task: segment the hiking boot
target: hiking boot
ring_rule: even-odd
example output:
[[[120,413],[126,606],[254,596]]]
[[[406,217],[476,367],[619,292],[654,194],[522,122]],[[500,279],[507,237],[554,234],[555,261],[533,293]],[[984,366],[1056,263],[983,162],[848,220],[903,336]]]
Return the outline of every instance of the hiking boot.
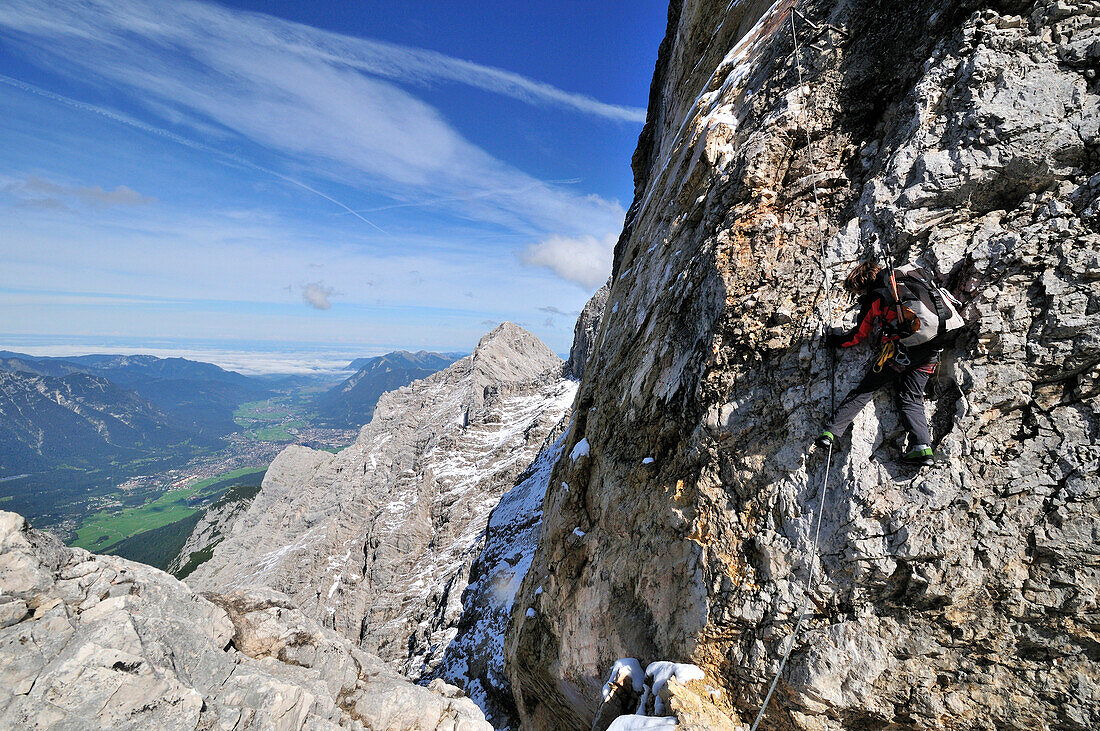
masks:
[[[814,445],[820,449],[828,449],[833,445],[835,437],[832,433],[826,430],[815,440]]]
[[[918,445],[917,447],[901,456],[900,461],[904,464],[916,466],[930,466],[934,464],[933,452],[931,448],[925,445]]]

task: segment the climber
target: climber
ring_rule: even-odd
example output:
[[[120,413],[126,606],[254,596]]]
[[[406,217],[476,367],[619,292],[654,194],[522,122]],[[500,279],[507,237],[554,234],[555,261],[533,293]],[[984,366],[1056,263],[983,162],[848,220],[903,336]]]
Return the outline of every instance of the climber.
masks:
[[[924,343],[906,346],[902,343],[921,326],[911,308],[901,305],[905,293],[920,290],[918,280],[898,270],[885,270],[872,260],[855,266],[844,281],[844,289],[857,297],[861,307],[856,326],[850,332],[834,327],[826,336],[828,347],[853,347],[879,332],[878,351],[863,379],[839,405],[830,423],[814,443],[821,448],[828,448],[849,426],[857,415],[873,398],[876,391],[889,384],[894,386],[897,406],[902,420],[910,435],[909,450],[902,455],[901,461],[908,465],[926,466],[934,464],[930,433],[924,406],[923,392],[929,378],[936,368],[943,338],[926,336]],[[935,291],[935,285],[923,289]],[[943,303],[936,299],[937,307]]]

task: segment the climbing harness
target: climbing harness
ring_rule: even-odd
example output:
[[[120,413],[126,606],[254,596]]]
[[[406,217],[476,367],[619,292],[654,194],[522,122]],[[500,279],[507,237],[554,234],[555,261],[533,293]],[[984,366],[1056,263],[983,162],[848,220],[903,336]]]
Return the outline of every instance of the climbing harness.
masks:
[[[829,441],[824,475],[818,498],[818,509],[809,562],[809,574],[802,606],[795,626],[780,662],[779,667],[750,730],[756,731],[763,718],[798,636],[805,618],[815,580],[816,560],[821,526],[831,467],[833,440]],[[813,175],[816,168],[811,135],[807,124],[805,129],[814,201],[821,266],[825,289],[825,305],[827,316],[831,316],[832,309],[831,286],[828,270],[825,265],[827,255],[816,179]],[[803,76],[799,56],[799,47],[795,22],[795,15],[802,16],[795,10],[790,15],[790,21],[794,55],[800,90],[803,85]],[[830,348],[830,392],[831,408],[835,410],[836,390],[835,355]]]

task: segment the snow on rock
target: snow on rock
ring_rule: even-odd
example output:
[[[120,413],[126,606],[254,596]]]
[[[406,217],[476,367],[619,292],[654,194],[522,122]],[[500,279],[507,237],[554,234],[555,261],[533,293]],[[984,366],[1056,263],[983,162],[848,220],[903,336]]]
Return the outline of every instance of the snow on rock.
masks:
[[[517,479],[514,487],[503,495],[488,520],[481,552],[470,571],[470,583],[462,597],[461,619],[435,675],[462,688],[484,711],[496,728],[519,728],[510,681],[505,672],[505,642],[510,619],[521,611],[529,619],[537,616],[546,576],[538,578],[538,587],[526,603],[516,604],[516,594],[528,571],[543,525],[543,506],[550,486],[554,465],[564,457],[567,430],[570,424],[570,413],[567,409],[559,422],[550,431],[536,458]],[[593,296],[579,319],[570,359],[570,367],[574,375],[593,359],[593,323],[598,321],[607,299],[604,288]]]
[[[591,724],[592,731],[605,731],[617,724],[644,724],[648,718],[659,724],[678,725],[688,731],[744,731],[741,720],[723,700],[721,692],[709,684],[696,682],[705,680],[705,675],[701,668],[693,664],[658,661],[650,663],[643,674],[641,663],[636,658],[622,658],[615,662],[602,689],[602,700]]]
[[[456,635],[448,647],[436,675],[446,681],[462,687],[498,728],[518,728],[513,709],[510,684],[504,672],[504,641],[517,590],[529,567],[541,527],[543,499],[549,486],[553,465],[563,454],[566,423],[564,418],[551,433],[546,444],[530,468],[519,477],[516,486],[504,494],[489,519],[482,551],[470,570],[470,583],[463,597],[463,610]],[[524,614],[529,618],[536,616],[536,609],[530,605]]]
[[[585,437],[578,441],[570,452],[570,459],[574,462],[581,458],[588,456],[590,449],[588,441]]]
[[[653,729],[675,728],[679,725],[677,719],[673,717],[650,717],[642,715],[623,715],[614,720],[607,731],[647,731]]]
[[[664,712],[663,703],[660,696],[662,690],[670,679],[674,678],[681,683],[686,683],[693,680],[701,680],[705,678],[703,670],[694,664],[678,663],[667,661],[655,661],[646,667],[645,680],[647,688],[654,698],[655,711],[659,714]]]
[[[634,658],[620,658],[614,663],[610,672],[609,677],[603,688],[603,697],[606,702],[609,698],[613,684],[621,683],[626,680],[630,680],[633,688],[637,692],[642,692],[644,685],[645,675],[638,660]]]

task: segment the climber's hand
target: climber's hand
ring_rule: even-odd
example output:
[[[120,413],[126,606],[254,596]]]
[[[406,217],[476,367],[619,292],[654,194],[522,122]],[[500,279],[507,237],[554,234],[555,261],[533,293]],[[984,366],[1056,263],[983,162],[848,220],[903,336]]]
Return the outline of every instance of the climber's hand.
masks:
[[[828,330],[825,337],[825,343],[828,348],[840,348],[847,338],[847,333],[844,329],[837,327],[833,327]]]

